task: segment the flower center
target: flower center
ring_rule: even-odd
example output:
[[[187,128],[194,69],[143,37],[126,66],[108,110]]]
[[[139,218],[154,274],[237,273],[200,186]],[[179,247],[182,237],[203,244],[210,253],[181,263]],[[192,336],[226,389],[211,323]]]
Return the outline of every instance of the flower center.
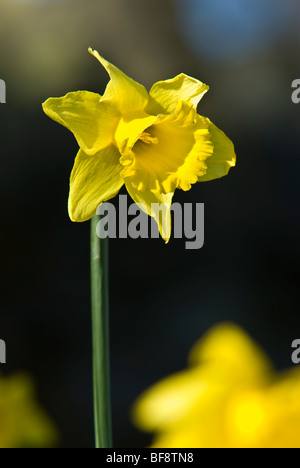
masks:
[[[129,178],[132,185],[140,192],[147,190],[167,194],[173,192],[178,187],[184,190],[189,190],[192,184],[196,183],[200,175],[205,175],[207,168],[205,161],[212,153],[209,137],[208,125],[205,119],[197,116],[193,107],[181,102],[174,114],[158,116],[155,122],[138,133],[138,138],[130,149],[121,157],[120,161],[124,168],[121,175],[124,179]]]
[[[141,141],[147,144],[158,144],[159,142],[158,138],[151,135],[150,133],[146,132],[142,132],[140,136],[138,141]]]

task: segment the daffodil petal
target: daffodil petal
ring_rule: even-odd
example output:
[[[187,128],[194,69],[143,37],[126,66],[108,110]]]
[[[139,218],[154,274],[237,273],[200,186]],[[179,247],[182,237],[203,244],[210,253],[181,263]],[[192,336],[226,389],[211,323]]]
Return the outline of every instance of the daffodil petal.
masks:
[[[131,113],[138,110],[143,110],[149,101],[149,96],[147,90],[140,84],[129,77],[105,59],[96,51],[90,48],[89,51],[102,65],[105,68],[111,79],[107,86],[103,99],[105,101],[114,101],[122,114],[127,113]]]
[[[209,89],[210,87],[196,79],[184,74],[180,74],[173,78],[165,81],[161,81],[154,84],[149,93],[151,98],[146,110],[150,113],[171,113],[175,111],[179,101],[190,103],[196,108],[199,102]]]
[[[208,123],[209,127],[210,139],[213,146],[213,155],[206,162],[207,166],[207,170],[205,174],[199,177],[200,182],[208,181],[220,178],[227,175],[230,169],[236,165],[236,157],[233,143],[229,138],[208,119],[206,119]]]
[[[142,429],[149,431],[166,428],[177,424],[184,416],[190,412],[201,397],[202,392],[207,391],[202,378],[202,374],[197,371],[191,370],[181,372],[177,374],[166,378],[162,381],[154,385],[140,396],[133,408],[132,415],[134,423]]]
[[[137,113],[127,115],[122,117],[119,122],[115,135],[115,139],[118,146],[120,152],[124,152],[126,148],[132,148],[133,145],[137,140],[139,136],[145,129],[153,124],[157,120],[157,116],[152,116],[143,112],[135,112]]]
[[[136,189],[131,183],[129,179],[126,179],[125,182],[126,188],[129,194],[133,200],[145,213],[154,218],[159,227],[159,231],[163,239],[167,242],[169,241],[171,234],[171,215],[170,211],[173,197],[174,193],[163,194],[158,192],[155,193],[149,190],[144,191],[142,192]]]
[[[216,364],[220,366],[220,368],[229,370],[232,376],[237,375],[241,381],[244,379],[256,380],[261,381],[262,377],[269,377],[272,370],[271,364],[263,352],[250,338],[242,329],[233,324],[226,323],[218,325],[213,328],[203,337],[199,341],[193,348],[190,354],[190,364],[194,366],[198,366],[204,363],[212,366]]]
[[[118,120],[118,114],[115,107],[111,103],[99,101],[102,97],[98,94],[86,91],[70,92],[62,98],[49,98],[43,105],[44,112],[52,119],[69,129],[74,135],[81,149],[88,155],[94,155],[103,148],[112,143],[114,133]]]
[[[78,222],[82,222],[92,218],[95,214],[98,206],[103,202],[112,198],[118,193],[124,182],[120,176],[121,168],[119,161],[120,155],[117,149],[113,144],[93,156],[88,156],[80,149],[71,174],[70,183],[69,208],[69,215],[72,221]]]

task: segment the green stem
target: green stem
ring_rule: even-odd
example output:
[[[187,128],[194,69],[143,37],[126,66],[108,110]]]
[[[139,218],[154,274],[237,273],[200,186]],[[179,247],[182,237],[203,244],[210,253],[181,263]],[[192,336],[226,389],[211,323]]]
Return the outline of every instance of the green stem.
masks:
[[[112,434],[111,413],[110,390],[110,370],[109,347],[109,327],[108,272],[108,238],[104,239],[99,239],[96,232],[96,227],[100,219],[100,216],[93,216],[91,223],[91,279],[92,325],[93,357],[94,401],[95,435],[96,448],[112,448]]]

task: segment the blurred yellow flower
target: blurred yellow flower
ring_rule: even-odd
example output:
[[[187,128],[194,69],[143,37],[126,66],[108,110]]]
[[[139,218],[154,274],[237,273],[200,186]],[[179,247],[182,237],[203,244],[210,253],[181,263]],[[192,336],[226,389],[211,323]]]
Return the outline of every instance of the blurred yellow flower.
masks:
[[[159,383],[143,394],[136,403],[133,410],[133,419],[137,426],[144,430],[157,433],[152,447],[171,448],[300,448],[300,368],[295,368],[281,375],[276,374],[266,356],[239,327],[229,324],[223,324],[214,328],[195,345],[190,356],[190,368]]]
[[[53,424],[35,400],[33,385],[30,379],[25,375],[16,375],[9,377],[0,377],[0,448],[36,448],[51,447],[55,443],[57,434]]]
[[[114,197],[125,183],[129,194],[142,210],[154,218],[158,224],[161,235],[166,240],[170,239],[171,228],[170,209],[175,189],[190,190],[191,185],[199,181],[207,181],[225,176],[236,161],[233,143],[210,120],[197,114],[197,105],[209,88],[201,82],[184,74],[179,75],[172,79],[155,83],[148,94],[144,87],[130,78],[90,48],[90,53],[96,57],[110,75],[111,80],[108,84],[103,96],[87,91],[72,92],[61,98],[50,98],[42,106],[48,116],[72,131],[80,147],[71,176],[70,184],[69,211],[70,218],[74,221],[83,222],[94,216],[99,204]],[[152,206],[156,204],[162,205],[162,218]]]

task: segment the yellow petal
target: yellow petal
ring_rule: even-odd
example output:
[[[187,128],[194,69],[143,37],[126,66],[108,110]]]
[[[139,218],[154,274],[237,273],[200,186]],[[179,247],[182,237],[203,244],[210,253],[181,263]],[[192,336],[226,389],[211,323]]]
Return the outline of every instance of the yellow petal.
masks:
[[[228,402],[228,406],[226,411],[227,417],[226,432],[231,443],[234,444],[235,448],[251,447],[260,448],[261,444],[272,429],[271,424],[271,418],[268,417],[268,404],[266,391],[255,389],[249,388],[242,392],[235,394]]]
[[[148,113],[171,113],[175,111],[179,101],[190,103],[196,108],[199,102],[207,91],[209,90],[209,86],[195,79],[184,74],[180,74],[172,79],[155,83],[149,92],[151,99],[147,108]]]
[[[141,85],[126,75],[116,67],[100,56],[98,52],[90,48],[89,51],[102,65],[108,73],[111,79],[107,86],[105,93],[103,97],[103,101],[111,101],[115,102],[119,110],[122,114],[127,113],[131,113],[139,110],[143,110],[149,101],[149,96],[147,90]]]
[[[234,146],[230,139],[208,119],[206,119],[208,123],[209,127],[209,131],[211,136],[211,140],[213,147],[213,156],[207,160],[207,173],[201,176],[197,179],[201,182],[213,180],[227,175],[230,169],[236,165],[236,157],[235,153]]]
[[[156,384],[141,395],[134,406],[132,414],[135,424],[141,428],[148,431],[165,428],[166,427],[171,427],[181,421],[186,415],[190,413],[193,408],[201,397],[202,393],[206,388],[201,379],[202,376],[196,371],[184,371],[172,376],[171,376]]]
[[[158,192],[155,193],[149,190],[142,192],[138,191],[131,183],[129,179],[126,179],[125,182],[126,187],[129,194],[133,200],[140,208],[143,211],[150,216],[154,218],[158,225],[160,234],[165,241],[168,242],[170,238],[171,232],[171,217],[170,210],[174,193],[163,194]]]
[[[49,98],[43,105],[44,112],[52,119],[69,129],[74,135],[80,147],[86,154],[93,155],[112,142],[114,133],[118,120],[118,114],[115,107],[110,103],[100,101],[101,97],[99,94],[93,93],[86,91],[70,92],[66,96],[59,98]]]
[[[188,191],[192,184],[198,182],[198,177],[206,173],[206,159],[210,157],[213,152],[207,120],[198,116],[192,105],[180,102],[175,113],[167,116],[161,114],[155,123],[142,133],[132,150],[122,155],[121,162],[125,167],[122,173],[122,177],[129,178],[133,187],[140,191],[150,190],[165,193],[174,192],[177,187]]]
[[[196,367],[204,363],[213,366],[216,364],[224,371],[229,372],[232,376],[236,376],[241,382],[245,379],[256,380],[260,382],[263,377],[269,377],[272,370],[272,366],[263,352],[248,336],[242,329],[235,325],[226,323],[217,326],[210,330],[193,348],[190,355],[190,363]]]
[[[57,434],[56,429],[51,421],[37,402],[35,398],[35,390],[31,380],[26,374],[17,374],[10,377],[0,378],[0,410],[1,414],[0,435],[0,448],[17,448],[26,447],[31,448],[50,447],[56,442]]]
[[[119,162],[120,154],[113,144],[93,156],[88,156],[81,149],[76,157],[70,181],[69,210],[69,214],[72,221],[82,222],[91,218],[95,215],[98,205],[112,198],[118,193],[124,182],[120,176],[121,166]]]
[[[136,112],[131,114],[127,114],[120,119],[115,135],[115,139],[118,146],[120,152],[124,152],[126,149],[131,148],[145,129],[153,124],[157,120],[157,116],[151,116],[143,112]]]

